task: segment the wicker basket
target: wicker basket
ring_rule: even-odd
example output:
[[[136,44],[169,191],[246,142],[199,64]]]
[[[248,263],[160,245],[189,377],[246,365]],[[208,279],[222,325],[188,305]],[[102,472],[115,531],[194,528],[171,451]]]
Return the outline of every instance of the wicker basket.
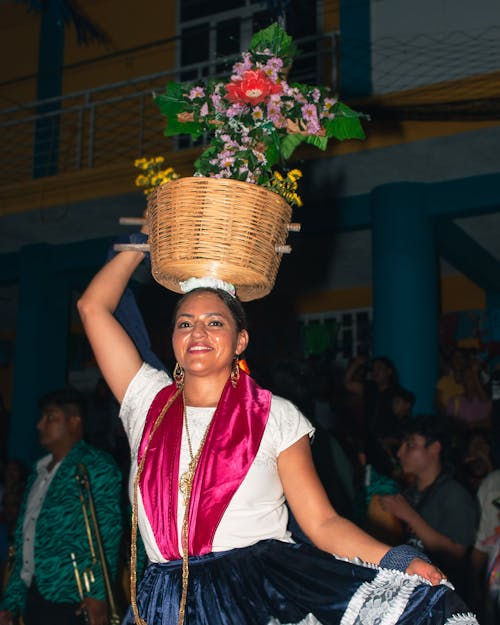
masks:
[[[179,282],[189,278],[209,276],[218,278],[234,284],[239,298],[246,301],[263,297],[273,288],[283,251],[287,251],[285,246],[291,215],[291,207],[280,196],[258,185],[229,179],[219,179],[200,177],[188,177],[172,181],[154,190],[148,200],[149,238],[153,276],[160,284],[176,292],[181,292]]]

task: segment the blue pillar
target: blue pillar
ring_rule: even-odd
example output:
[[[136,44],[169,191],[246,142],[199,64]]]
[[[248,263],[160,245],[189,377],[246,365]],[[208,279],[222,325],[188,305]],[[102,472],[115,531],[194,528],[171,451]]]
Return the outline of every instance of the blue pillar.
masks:
[[[62,81],[64,54],[64,18],[60,3],[56,0],[49,0],[41,10],[37,88],[37,99],[42,100],[59,97],[62,92]],[[33,158],[33,178],[42,177],[56,174],[58,170],[60,123],[60,101],[56,101],[39,105],[37,109],[38,117],[35,123],[35,136]]]
[[[401,384],[416,394],[415,413],[432,411],[435,385],[438,378],[438,318],[439,314],[438,291],[438,263],[433,223],[426,211],[426,186],[419,183],[393,183],[378,187],[371,193],[373,261],[373,311],[374,355],[388,357],[393,360],[400,374]]]
[[[340,94],[342,99],[365,97],[371,94],[372,90],[371,34],[371,0],[340,0]]]
[[[39,397],[45,393],[65,385],[66,375],[67,348],[71,305],[71,291],[67,277],[57,273],[57,259],[54,248],[48,245],[42,244],[23,248],[20,253],[19,282],[19,299],[16,329],[15,365],[11,418],[11,428],[9,440],[9,456],[19,458],[29,464],[41,454],[38,442],[36,424],[39,418],[37,404]]]

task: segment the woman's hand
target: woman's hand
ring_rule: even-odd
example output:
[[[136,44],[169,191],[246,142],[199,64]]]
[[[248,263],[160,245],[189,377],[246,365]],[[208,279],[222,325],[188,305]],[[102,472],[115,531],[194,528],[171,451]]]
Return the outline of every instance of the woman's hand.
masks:
[[[442,581],[447,579],[440,569],[434,565],[418,558],[414,558],[410,563],[405,572],[410,575],[417,575],[426,579],[433,585],[438,585]]]

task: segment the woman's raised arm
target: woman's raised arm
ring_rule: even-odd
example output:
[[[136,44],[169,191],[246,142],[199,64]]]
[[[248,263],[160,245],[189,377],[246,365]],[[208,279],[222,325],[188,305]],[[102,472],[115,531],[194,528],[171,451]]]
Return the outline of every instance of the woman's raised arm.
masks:
[[[125,251],[119,253],[102,268],[92,280],[78,302],[78,308],[86,333],[95,355],[99,367],[106,381],[118,402],[122,401],[127,387],[141,366],[142,359],[133,341],[113,314],[116,309],[133,273],[145,256],[143,252]]]

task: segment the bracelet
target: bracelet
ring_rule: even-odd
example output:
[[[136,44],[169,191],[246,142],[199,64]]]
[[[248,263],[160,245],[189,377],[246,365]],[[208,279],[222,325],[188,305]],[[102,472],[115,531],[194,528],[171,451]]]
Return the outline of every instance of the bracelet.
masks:
[[[421,551],[409,545],[399,545],[392,548],[384,555],[379,564],[380,567],[405,572],[412,560],[418,558],[426,562],[430,563],[431,561],[427,555]]]

